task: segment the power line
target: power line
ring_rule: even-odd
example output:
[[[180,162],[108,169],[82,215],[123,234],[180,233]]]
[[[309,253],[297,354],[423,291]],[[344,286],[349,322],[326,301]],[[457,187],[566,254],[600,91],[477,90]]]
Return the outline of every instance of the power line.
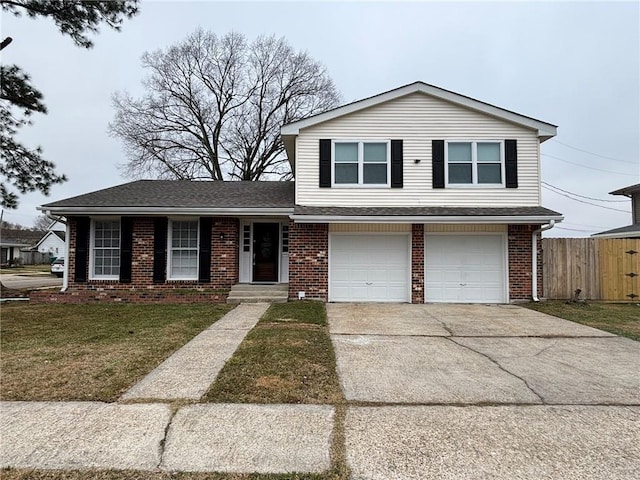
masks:
[[[585,196],[566,190],[543,181],[541,183],[548,186],[561,191],[568,194],[585,199],[586,199],[603,202],[622,202],[627,203],[629,202],[628,198],[627,200],[619,200],[601,199]]]
[[[573,162],[551,155],[542,153],[541,155],[547,157],[555,159],[566,163],[585,168],[593,170],[602,172],[615,174],[627,176],[631,176],[634,174],[619,172],[592,167],[577,163]]]
[[[632,161],[619,159],[599,154],[570,145],[562,142],[554,138],[553,141],[566,147],[585,153],[598,157],[615,161],[637,165],[639,163]]]
[[[561,230],[573,231],[578,232],[582,232],[589,233],[593,231],[593,230],[574,229],[570,228],[562,227],[557,226],[559,227],[554,227]]]
[[[569,225],[586,227],[599,229],[603,229],[608,228],[603,226],[598,226],[585,224],[581,224],[563,221],[562,224],[565,225]]]
[[[630,211],[599,205],[593,203],[578,199],[551,189],[543,185],[543,188],[554,193],[572,200],[578,202],[594,206],[605,209],[621,212],[631,214],[631,212]]]

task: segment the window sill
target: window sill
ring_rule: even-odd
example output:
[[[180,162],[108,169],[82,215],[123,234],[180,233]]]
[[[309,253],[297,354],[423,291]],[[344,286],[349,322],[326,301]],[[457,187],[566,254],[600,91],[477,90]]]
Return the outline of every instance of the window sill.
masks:
[[[332,184],[331,188],[336,189],[363,189],[367,188],[376,189],[391,189],[389,184],[350,184]]]
[[[506,186],[503,184],[446,184],[444,188],[457,189],[506,189]]]

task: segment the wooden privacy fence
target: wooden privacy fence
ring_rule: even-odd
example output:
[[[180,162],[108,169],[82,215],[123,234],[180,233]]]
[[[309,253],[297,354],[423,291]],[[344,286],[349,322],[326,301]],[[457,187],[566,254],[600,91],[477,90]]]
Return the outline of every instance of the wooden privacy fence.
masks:
[[[572,298],[576,289],[581,289],[581,298],[593,300],[618,301],[640,301],[640,239],[561,238],[546,238],[542,240],[543,256],[543,273],[544,297],[550,299],[567,299]]]

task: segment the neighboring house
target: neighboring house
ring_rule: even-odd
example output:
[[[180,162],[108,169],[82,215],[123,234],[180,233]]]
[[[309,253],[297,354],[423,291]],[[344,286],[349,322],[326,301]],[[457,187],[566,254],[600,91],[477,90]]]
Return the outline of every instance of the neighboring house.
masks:
[[[230,287],[239,283],[288,283],[289,299],[316,298],[328,301],[447,302],[503,303],[534,298],[542,291],[539,231],[563,219],[560,214],[541,206],[540,143],[556,135],[556,126],[423,83],[418,82],[283,126],[282,136],[296,182],[236,182],[138,181],[41,206],[44,213],[67,216],[68,272],[61,298],[71,301],[101,300],[126,301],[223,301]]]
[[[0,240],[0,265],[13,265],[20,262],[20,252],[21,250],[29,247],[30,245],[20,241],[4,240]]]
[[[58,231],[48,230],[42,237],[34,247],[39,253],[47,253],[54,257],[64,256],[65,248],[65,231]]]
[[[592,235],[592,237],[607,238],[640,238],[640,184],[637,184],[626,187],[610,192],[611,195],[622,195],[631,198],[632,214],[632,224],[627,226],[617,228],[605,231]]]

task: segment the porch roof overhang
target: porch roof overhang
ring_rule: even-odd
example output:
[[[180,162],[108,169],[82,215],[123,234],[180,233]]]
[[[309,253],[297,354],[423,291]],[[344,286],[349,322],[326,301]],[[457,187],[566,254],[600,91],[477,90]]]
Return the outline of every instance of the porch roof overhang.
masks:
[[[559,213],[542,207],[498,207],[494,208],[472,207],[325,207],[310,207],[296,206],[291,218],[297,223],[390,223],[455,224],[545,224],[551,221],[560,222],[565,218]]]

